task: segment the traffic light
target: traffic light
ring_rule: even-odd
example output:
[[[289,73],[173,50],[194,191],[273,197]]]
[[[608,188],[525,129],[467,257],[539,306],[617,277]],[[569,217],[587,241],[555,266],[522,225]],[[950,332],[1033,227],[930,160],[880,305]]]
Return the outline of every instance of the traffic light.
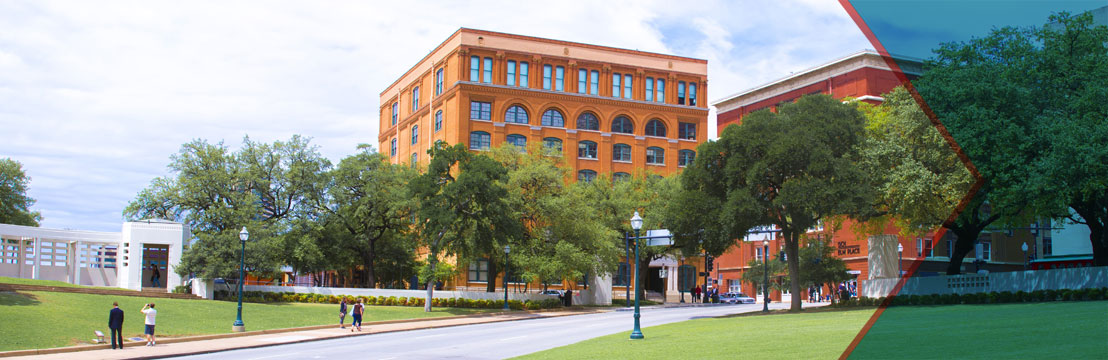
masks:
[[[711,255],[707,255],[706,258],[706,271],[712,271],[714,267],[714,259]]]

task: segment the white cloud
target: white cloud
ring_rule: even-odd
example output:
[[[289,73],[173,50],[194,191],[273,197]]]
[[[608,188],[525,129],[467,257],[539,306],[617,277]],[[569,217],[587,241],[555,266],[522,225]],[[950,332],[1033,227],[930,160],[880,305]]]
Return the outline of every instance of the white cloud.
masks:
[[[154,177],[165,175],[169,156],[195,137],[237,146],[245,134],[260,142],[287,138],[294,134],[309,136],[333,162],[352,152],[357,143],[376,144],[378,94],[460,26],[709,59],[708,99],[712,100],[868,46],[863,36],[835,1],[672,2],[668,1],[616,1],[600,3],[576,0],[563,2],[447,1],[415,2],[119,2],[0,2],[0,111],[0,156],[21,160],[32,179],[30,194],[45,217],[44,226],[107,230],[118,230],[121,209]],[[708,130],[714,136],[714,112]]]

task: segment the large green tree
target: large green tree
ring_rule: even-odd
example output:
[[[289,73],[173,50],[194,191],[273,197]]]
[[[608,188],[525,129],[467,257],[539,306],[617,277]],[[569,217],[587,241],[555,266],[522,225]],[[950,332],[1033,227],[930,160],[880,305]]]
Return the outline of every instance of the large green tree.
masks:
[[[512,208],[508,191],[502,184],[507,175],[507,170],[502,164],[483,154],[472,153],[462,144],[450,146],[438,141],[430,150],[431,160],[427,170],[409,183],[409,189],[418,206],[414,227],[416,241],[427,253],[427,266],[424,274],[435,275],[441,257],[477,253],[482,249],[496,248],[494,244],[508,244],[512,238],[519,236],[521,230],[516,211]],[[431,311],[431,303],[436,276],[425,276],[427,290],[425,311]]]
[[[31,210],[31,207],[36,201],[26,195],[30,178],[25,173],[20,162],[8,158],[0,159],[0,223],[31,226],[38,226],[42,218],[40,212]]]
[[[799,278],[799,238],[822,220],[831,216],[868,216],[872,214],[875,194],[869,177],[859,164],[858,146],[864,138],[864,116],[852,105],[843,103],[826,95],[810,95],[799,98],[795,103],[782,104],[776,113],[761,111],[748,115],[742,124],[725,128],[719,140],[706,142],[698,147],[698,155],[693,164],[683,172],[683,193],[678,202],[688,209],[679,213],[695,218],[678,222],[677,233],[683,237],[698,237],[705,248],[726,248],[757,226],[773,225],[780,229],[784,242],[792,294],[799,294],[801,290]],[[793,296],[791,310],[801,310],[801,297]]]

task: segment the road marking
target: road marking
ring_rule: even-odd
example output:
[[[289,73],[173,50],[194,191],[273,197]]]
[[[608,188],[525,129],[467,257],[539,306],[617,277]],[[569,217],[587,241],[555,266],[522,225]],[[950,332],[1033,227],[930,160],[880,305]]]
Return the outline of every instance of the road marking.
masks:
[[[525,335],[522,335],[524,336],[519,336],[508,338],[502,339],[500,340],[501,342],[525,338],[529,336]]]
[[[256,360],[273,358],[291,356],[297,354],[299,354],[299,352],[295,352],[291,353],[285,353],[276,355],[257,357],[251,358],[251,360]]]

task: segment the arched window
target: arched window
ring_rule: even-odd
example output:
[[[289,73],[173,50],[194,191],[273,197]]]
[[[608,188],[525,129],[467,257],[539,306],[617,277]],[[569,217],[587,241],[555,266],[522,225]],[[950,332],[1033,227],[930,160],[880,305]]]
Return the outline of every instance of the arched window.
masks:
[[[411,144],[415,146],[418,142],[418,136],[419,134],[418,125],[413,125],[411,129]]]
[[[646,162],[649,164],[655,164],[664,165],[664,149],[657,147],[648,147],[646,153]]]
[[[611,131],[615,133],[620,133],[633,134],[633,125],[630,119],[625,116],[618,116],[612,121]]]
[[[488,150],[491,146],[491,137],[489,133],[481,131],[476,131],[471,133],[470,140],[470,150]]]
[[[688,166],[692,164],[695,158],[695,151],[691,150],[679,150],[679,161],[678,166],[683,167]]]
[[[549,138],[544,138],[543,143],[546,155],[554,155],[561,156],[563,149],[562,140],[558,138],[548,137]]]
[[[577,129],[584,130],[599,130],[599,120],[594,114],[587,112],[580,114],[577,120]]]
[[[590,182],[596,179],[597,174],[595,171],[591,170],[580,170],[578,173],[578,181]]]
[[[526,151],[526,146],[527,140],[526,136],[517,134],[511,134],[506,137],[507,142],[518,147],[521,152]]]
[[[613,161],[618,161],[631,162],[631,146],[624,144],[614,144],[613,147]]]
[[[597,159],[597,143],[590,141],[582,141],[578,143],[578,158]]]
[[[528,114],[525,109],[517,105],[513,105],[506,110],[505,117],[505,122],[509,123],[528,124],[529,120]]]
[[[650,136],[666,137],[666,126],[661,120],[657,119],[653,119],[647,123],[645,130],[645,135]]]
[[[623,172],[617,172],[613,174],[613,181],[623,181],[628,180],[632,177],[629,173]]]
[[[435,132],[439,132],[442,128],[443,122],[443,112],[440,110],[436,112],[435,117]]]
[[[541,121],[541,125],[546,126],[561,127],[565,127],[564,121],[564,117],[560,111],[553,109],[549,109],[542,114]]]

